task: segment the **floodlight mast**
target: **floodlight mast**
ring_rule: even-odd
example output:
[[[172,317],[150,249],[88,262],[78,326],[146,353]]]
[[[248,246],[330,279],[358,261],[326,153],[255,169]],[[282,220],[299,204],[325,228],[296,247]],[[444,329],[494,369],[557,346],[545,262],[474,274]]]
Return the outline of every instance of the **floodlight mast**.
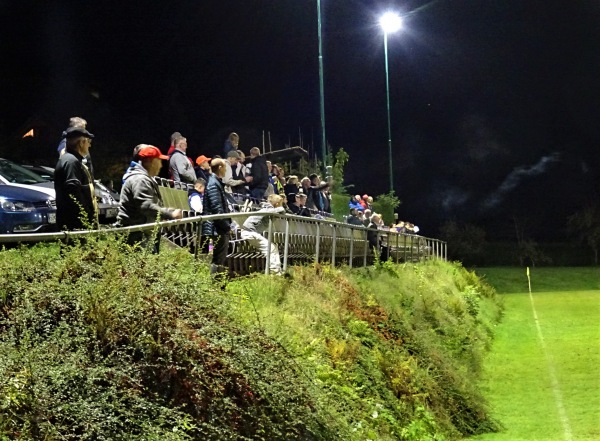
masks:
[[[396,32],[402,28],[402,18],[393,12],[386,12],[380,19],[379,23],[384,32],[384,45],[385,63],[386,85],[387,120],[388,128],[388,145],[389,167],[390,192],[394,192],[393,177],[392,152],[391,124],[390,109],[389,75],[388,64],[388,53],[387,46],[388,34]]]

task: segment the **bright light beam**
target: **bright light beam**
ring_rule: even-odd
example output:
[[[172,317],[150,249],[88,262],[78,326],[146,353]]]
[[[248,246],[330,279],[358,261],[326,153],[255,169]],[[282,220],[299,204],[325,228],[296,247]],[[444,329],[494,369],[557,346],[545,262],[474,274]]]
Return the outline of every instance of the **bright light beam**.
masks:
[[[383,30],[386,34],[393,33],[401,29],[402,25],[402,20],[400,16],[393,12],[388,12],[380,17],[379,23]]]

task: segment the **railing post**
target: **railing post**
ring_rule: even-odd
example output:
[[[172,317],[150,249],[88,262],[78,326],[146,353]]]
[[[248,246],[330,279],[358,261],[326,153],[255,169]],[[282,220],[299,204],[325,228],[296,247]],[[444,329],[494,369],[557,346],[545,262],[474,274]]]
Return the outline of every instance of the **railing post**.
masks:
[[[318,221],[316,224],[317,233],[316,237],[315,256],[315,263],[318,263],[319,261],[320,241],[320,224]]]
[[[201,234],[203,223],[202,221],[198,221],[196,225],[196,244],[194,252],[194,258],[197,259],[198,257],[199,249],[201,245]]]
[[[285,229],[284,249],[283,268],[283,272],[287,271],[288,254],[289,242],[289,220],[286,216]]]
[[[336,257],[336,227],[334,223],[332,226],[333,233],[332,252],[331,263],[332,267],[335,267]]]
[[[352,268],[353,266],[353,251],[354,235],[354,231],[355,231],[353,227],[352,226],[350,230],[351,232],[350,244],[349,259],[349,267]]]
[[[399,233],[397,232],[395,232],[396,244],[395,253],[394,251],[395,258],[395,262],[397,265],[398,261],[398,255],[399,237]]]
[[[368,231],[366,228],[364,231],[364,240],[365,244],[364,250],[363,268],[367,266],[367,254],[369,250],[368,235]]]
[[[268,244],[266,256],[266,261],[265,274],[268,275],[270,274],[270,263],[271,251],[273,232],[273,225],[272,216],[269,217],[268,234]]]
[[[414,237],[412,234],[410,237],[411,240],[410,253],[411,262],[414,262]]]

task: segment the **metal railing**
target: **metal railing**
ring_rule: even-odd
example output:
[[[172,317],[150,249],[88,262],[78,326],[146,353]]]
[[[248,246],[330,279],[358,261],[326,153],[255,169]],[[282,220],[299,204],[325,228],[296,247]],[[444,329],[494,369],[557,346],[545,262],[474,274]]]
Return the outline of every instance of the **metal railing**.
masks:
[[[115,228],[111,227],[98,230],[66,231],[51,233],[16,234],[0,235],[0,244],[7,243],[55,241],[70,241],[75,238],[103,234],[122,234],[131,232],[150,231],[160,228],[164,238],[181,247],[194,250],[197,257],[201,240],[202,222],[230,217],[240,226],[248,216],[264,215],[269,218],[268,228],[264,231],[264,236],[278,247],[284,272],[291,265],[317,262],[335,265],[345,264],[351,267],[372,265],[377,258],[388,259],[394,262],[415,262],[430,259],[447,260],[447,243],[436,239],[384,230],[370,230],[364,227],[341,223],[334,221],[261,211],[245,213],[229,213],[220,215],[198,216],[194,212],[186,211],[183,219],[126,227]],[[228,265],[231,272],[243,274],[259,271],[269,274],[269,251],[266,256],[258,252],[246,241],[239,238],[239,232],[234,228],[231,233],[232,239],[228,256]],[[377,254],[382,253],[381,257],[375,254],[369,245],[368,235],[369,231],[376,236],[379,247]]]

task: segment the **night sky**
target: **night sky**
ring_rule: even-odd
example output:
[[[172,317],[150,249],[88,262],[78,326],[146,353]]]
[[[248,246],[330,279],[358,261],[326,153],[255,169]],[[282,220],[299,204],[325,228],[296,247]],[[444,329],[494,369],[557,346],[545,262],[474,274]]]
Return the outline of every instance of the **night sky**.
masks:
[[[351,155],[345,178],[351,193],[381,194],[389,189],[383,36],[376,22],[381,13],[391,8],[404,16],[404,29],[388,39],[395,192],[401,200],[400,217],[417,223],[425,235],[435,235],[438,224],[451,218],[487,226],[489,237],[511,238],[515,218],[528,220],[533,238],[563,240],[565,218],[599,196],[600,181],[600,124],[600,3],[595,0],[466,0],[412,1],[322,0],[327,140],[334,151],[341,146]],[[70,116],[83,115],[96,135],[95,148],[112,148],[116,157],[128,154],[137,143],[153,143],[166,151],[170,134],[178,130],[187,137],[191,156],[220,154],[227,132],[240,132],[242,151],[262,143],[262,131],[270,131],[274,149],[298,144],[301,132],[304,147],[321,154],[316,0],[44,1],[0,1],[0,101],[0,140],[17,139],[29,121],[45,121],[49,158]]]

